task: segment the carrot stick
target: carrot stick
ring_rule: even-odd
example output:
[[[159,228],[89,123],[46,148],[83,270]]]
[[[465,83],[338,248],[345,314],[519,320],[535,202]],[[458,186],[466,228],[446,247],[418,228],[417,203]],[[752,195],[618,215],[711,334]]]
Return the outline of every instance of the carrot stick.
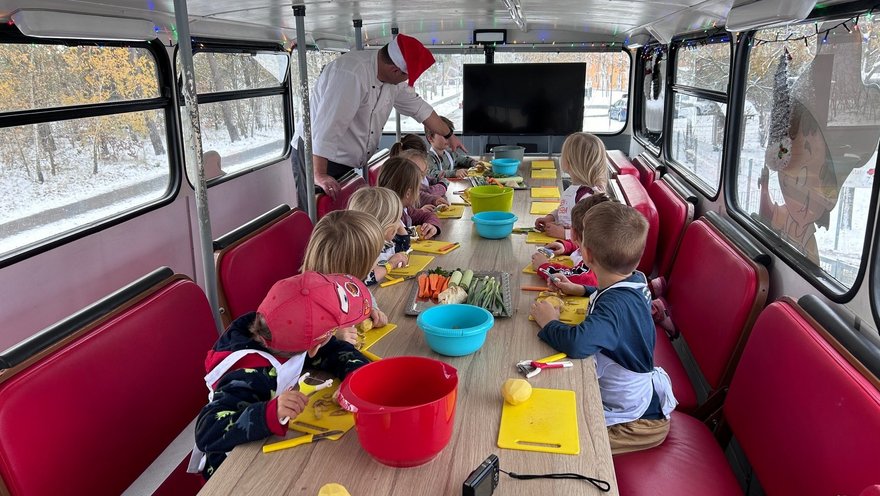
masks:
[[[419,298],[423,298],[426,297],[428,282],[428,276],[424,274],[420,274],[418,278],[419,291],[418,294]]]
[[[521,286],[521,290],[526,291],[549,291],[549,287],[535,286]]]

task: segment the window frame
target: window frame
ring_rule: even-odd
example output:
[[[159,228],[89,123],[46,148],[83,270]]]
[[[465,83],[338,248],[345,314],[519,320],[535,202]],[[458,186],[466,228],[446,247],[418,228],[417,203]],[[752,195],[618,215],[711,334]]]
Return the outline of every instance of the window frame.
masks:
[[[669,46],[667,78],[667,91],[664,110],[664,134],[661,147],[663,162],[670,168],[680,175],[682,179],[711,201],[717,200],[724,187],[725,179],[724,168],[729,150],[725,147],[730,130],[729,116],[731,115],[730,96],[733,74],[735,56],[733,34],[721,31],[716,33],[695,35],[686,35],[673,39]],[[721,169],[714,192],[710,191],[687,167],[671,157],[670,152],[672,145],[672,129],[675,113],[674,103],[676,94],[682,94],[726,105],[724,137],[722,139],[722,153],[719,165]],[[678,84],[676,67],[680,50],[687,45],[727,43],[730,53],[727,92],[722,92]],[[719,36],[720,41],[716,42],[707,41]]]
[[[667,106],[666,99],[669,91],[672,66],[669,62],[671,48],[669,44],[652,43],[638,49],[635,58],[636,84],[631,86],[633,90],[633,102],[639,102],[638,106],[633,104],[633,120],[632,125],[633,129],[632,138],[654,157],[660,159],[664,148],[665,134],[666,110]],[[665,127],[661,131],[660,145],[655,145],[647,136],[644,124],[645,111],[644,102],[645,94],[644,89],[646,61],[643,56],[646,51],[652,51],[661,46],[665,46],[666,60],[666,67],[663,84],[664,94],[663,106],[664,110],[663,122]]]
[[[144,49],[154,57],[159,94],[156,98],[68,106],[0,113],[0,127],[11,127],[86,118],[115,115],[152,110],[163,110],[168,168],[168,184],[165,195],[149,203],[116,214],[79,228],[22,247],[0,257],[0,269],[117,225],[169,204],[174,201],[180,189],[182,180],[180,171],[182,167],[180,140],[180,123],[176,112],[173,73],[166,49],[158,39],[141,42],[110,40],[91,40],[27,37],[12,25],[2,24],[0,28],[0,44],[26,44],[45,45],[115,47]]]
[[[739,168],[740,142],[743,131],[742,124],[751,48],[750,44],[758,31],[754,30],[740,35],[736,45],[734,67],[736,78],[731,78],[730,100],[728,108],[731,114],[736,116],[735,122],[728,121],[731,129],[725,140],[725,152],[722,173],[724,177],[722,188],[725,196],[724,204],[729,216],[771,250],[773,254],[834,303],[844,304],[852,300],[858,293],[865,278],[869,265],[875,268],[880,264],[880,240],[876,239],[877,204],[880,181],[873,180],[869,212],[859,268],[852,286],[848,289],[780,238],[768,227],[754,220],[735,203],[736,194],[734,186]],[[803,23],[813,23],[848,15],[852,16],[868,13],[866,8],[853,10],[830,6],[820,10],[822,15],[816,15],[816,10]],[[880,295],[876,283],[869,286],[872,311],[876,322],[880,322]]]
[[[197,105],[281,95],[284,115],[284,149],[280,156],[259,162],[249,167],[208,180],[207,188],[266,167],[290,158],[291,150],[290,142],[293,136],[291,82],[291,53],[280,44],[248,41],[237,42],[208,38],[193,38],[192,44],[193,58],[199,53],[261,53],[284,54],[289,58],[284,79],[279,86],[273,87],[205,93],[196,93]],[[174,49],[174,77],[177,84],[179,108],[183,108],[185,104],[182,92],[182,75],[177,72],[179,53],[179,43]],[[184,170],[183,176],[189,185],[195,187]]]

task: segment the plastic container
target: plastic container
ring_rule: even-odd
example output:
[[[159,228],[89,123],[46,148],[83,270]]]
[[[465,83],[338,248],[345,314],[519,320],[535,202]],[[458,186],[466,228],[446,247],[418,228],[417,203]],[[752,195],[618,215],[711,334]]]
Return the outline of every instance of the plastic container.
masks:
[[[484,344],[488,330],[494,325],[494,317],[490,312],[483,308],[472,305],[460,304],[448,304],[434,306],[421,312],[417,319],[417,325],[424,332],[426,340],[430,348],[440,354],[450,356],[462,356],[470,354],[476,351]]]
[[[469,199],[473,213],[477,213],[487,211],[494,211],[509,212],[512,210],[513,198],[513,189],[508,187],[503,187],[495,185],[486,185],[484,186],[476,186],[468,189]]]
[[[512,158],[521,161],[524,159],[525,148],[521,146],[502,145],[504,146],[497,146],[492,148],[492,152],[495,159],[504,158]]]
[[[500,175],[511,176],[515,175],[521,162],[520,160],[509,158],[503,158],[499,159],[491,160],[493,174]]]
[[[424,464],[438,455],[448,443],[453,431],[456,404],[458,379],[456,369],[445,363],[425,357],[404,356],[383,359],[360,368],[348,375],[339,388],[339,404],[345,409],[354,413],[356,431],[361,445],[376,461],[394,467],[409,467]]]
[[[481,237],[491,239],[501,239],[507,237],[511,234],[514,225],[518,218],[516,215],[509,212],[488,211],[475,214],[472,217],[478,233]]]

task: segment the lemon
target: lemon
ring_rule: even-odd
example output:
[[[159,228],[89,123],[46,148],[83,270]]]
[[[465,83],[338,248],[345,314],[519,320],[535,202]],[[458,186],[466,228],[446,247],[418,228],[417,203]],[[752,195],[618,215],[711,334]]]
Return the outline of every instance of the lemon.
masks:
[[[509,379],[504,382],[501,391],[502,395],[508,403],[515,406],[526,402],[530,397],[532,393],[532,387],[529,382],[523,379]]]

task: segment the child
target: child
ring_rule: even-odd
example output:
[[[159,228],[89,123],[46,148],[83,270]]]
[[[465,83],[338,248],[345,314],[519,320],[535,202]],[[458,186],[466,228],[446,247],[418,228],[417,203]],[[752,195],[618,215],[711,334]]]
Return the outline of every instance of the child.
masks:
[[[379,253],[383,250],[385,241],[382,227],[374,215],[354,210],[331,211],[315,225],[305,252],[302,270],[323,273],[340,273],[352,275],[362,281],[367,278]],[[379,309],[374,297],[370,317],[377,328],[387,324],[388,320],[386,314]],[[336,336],[354,345],[358,344],[357,332],[352,326],[337,330]]]
[[[370,273],[364,281],[368,286],[373,285],[385,277],[390,269],[402,267],[407,264],[408,258],[404,250],[398,251],[394,241],[397,232],[402,225],[401,220],[403,209],[401,201],[395,193],[387,188],[374,187],[372,188],[361,188],[351,196],[348,205],[349,210],[364,212],[376,217],[383,229],[384,241],[384,247]]]
[[[421,180],[421,173],[417,165],[408,159],[401,157],[391,157],[384,163],[377,182],[377,186],[389,188],[399,196],[404,208],[402,218],[405,229],[397,234],[407,235],[404,231],[416,225],[418,236],[425,239],[430,239],[440,234],[439,220],[434,213],[418,208],[419,184]]]
[[[198,415],[195,434],[196,443],[190,465],[190,472],[201,471],[205,479],[210,478],[232,449],[237,445],[266,438],[271,435],[284,436],[288,428],[281,420],[298,416],[306,407],[309,398],[295,389],[304,364],[327,371],[340,378],[368,363],[367,359],[350,344],[333,337],[336,328],[355,325],[370,316],[371,295],[361,281],[354,277],[340,274],[324,275],[313,272],[306,272],[278,282],[272,287],[256,312],[245,314],[234,321],[209,352],[206,361],[207,375],[205,379],[210,391],[209,402]]]
[[[608,172],[605,147],[600,139],[589,133],[578,132],[569,135],[563,143],[560,160],[560,168],[571,176],[572,184],[563,192],[559,207],[554,212],[536,220],[535,227],[548,235],[561,239],[570,239],[571,215],[571,210],[578,201],[587,196],[606,190],[608,181]]]
[[[578,296],[586,295],[593,292],[597,283],[595,274],[584,263],[578,247],[580,243],[580,228],[583,218],[588,210],[594,206],[610,200],[605,194],[596,194],[582,200],[575,205],[571,212],[572,224],[572,240],[560,240],[544,246],[557,255],[569,255],[574,263],[574,267],[568,267],[562,264],[554,263],[544,255],[538,252],[532,255],[532,264],[539,276],[546,280],[557,289],[566,294]]]
[[[435,133],[425,126],[425,136],[431,147],[429,151],[429,157],[431,160],[431,166],[428,172],[429,176],[451,178],[465,178],[467,175],[467,169],[475,165],[476,161],[468,156],[457,151],[450,151],[449,147],[448,140],[441,135]],[[441,115],[441,119],[448,126],[451,131],[454,131],[454,124],[446,117]]]
[[[574,359],[596,355],[597,374],[604,410],[606,424],[613,454],[650,448],[661,444],[669,430],[669,416],[676,405],[669,377],[663,369],[652,366],[656,332],[651,315],[649,294],[645,276],[635,270],[640,260],[646,241],[648,226],[643,216],[631,207],[614,202],[604,202],[590,209],[583,218],[581,251],[585,262],[596,274],[599,290],[591,297],[585,321],[575,327],[559,322],[559,311],[545,300],[532,304],[531,313],[541,328],[537,336]]]
[[[414,134],[407,134],[402,137],[400,142],[396,142],[392,147],[390,151],[390,157],[402,156],[414,162],[419,167],[423,174],[420,187],[420,204],[425,206],[430,205],[438,205],[442,203],[449,204],[445,199],[445,195],[448,187],[448,182],[445,178],[428,177],[428,156],[427,147],[422,139]]]

